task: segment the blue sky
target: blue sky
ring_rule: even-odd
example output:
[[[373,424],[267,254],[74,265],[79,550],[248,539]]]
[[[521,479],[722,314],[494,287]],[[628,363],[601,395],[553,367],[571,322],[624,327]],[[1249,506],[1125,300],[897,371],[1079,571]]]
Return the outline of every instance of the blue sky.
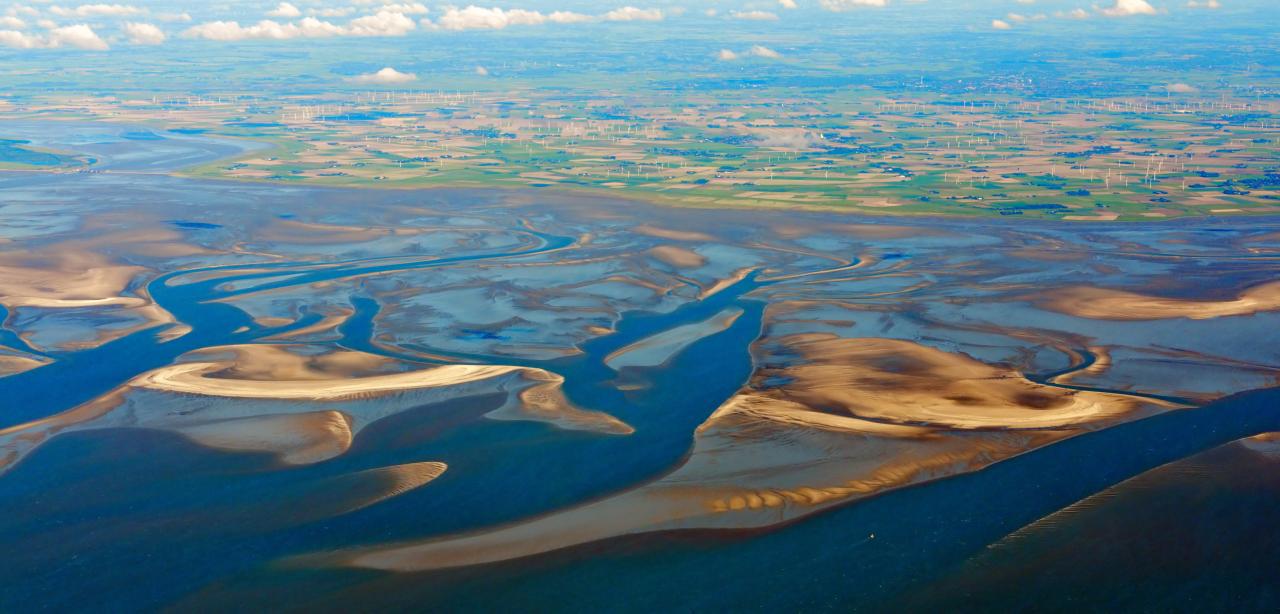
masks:
[[[457,32],[541,29],[553,34],[579,36],[621,25],[652,28],[691,27],[726,31],[807,28],[820,37],[827,26],[868,24],[882,32],[900,28],[904,34],[923,24],[942,24],[973,32],[1045,32],[1071,28],[1087,31],[1106,26],[1102,22],[1142,22],[1141,27],[1160,27],[1164,24],[1275,15],[1273,0],[654,0],[593,1],[585,0],[553,0],[465,3],[444,3],[409,0],[293,0],[289,2],[175,2],[126,0],[118,2],[0,2],[0,46],[34,52],[53,49],[101,52],[121,47],[147,47],[197,39],[230,44],[255,40],[321,42],[341,38],[381,38],[446,36]]]

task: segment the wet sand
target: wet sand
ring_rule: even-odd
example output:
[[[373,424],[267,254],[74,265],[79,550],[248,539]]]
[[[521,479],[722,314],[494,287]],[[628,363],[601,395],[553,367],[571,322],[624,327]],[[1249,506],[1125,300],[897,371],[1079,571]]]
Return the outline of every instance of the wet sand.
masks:
[[[588,567],[609,565],[620,537],[666,556],[666,535],[677,532],[713,560],[732,539],[774,546],[722,568],[735,576],[789,553],[773,535],[807,535],[834,515],[921,490],[950,493],[893,515],[927,514],[1060,476],[1061,461],[981,494],[946,487],[1007,467],[1015,476],[1028,457],[1106,433],[1194,412],[1183,408],[1276,382],[1275,251],[1257,241],[1275,233],[1275,219],[1211,230],[1194,224],[1009,224],[955,220],[893,221],[809,212],[671,210],[549,192],[308,190],[103,174],[6,180],[15,199],[67,193],[59,208],[79,207],[65,224],[4,220],[38,258],[0,258],[12,299],[0,340],[16,356],[50,355],[46,364],[0,376],[0,392],[10,402],[0,439],[0,491],[15,511],[7,527],[14,551],[36,551],[45,537],[87,555],[110,551],[100,525],[150,527],[120,543],[154,558],[69,568],[56,561],[20,572],[48,585],[83,586],[84,573],[111,579],[116,568],[157,580],[169,597],[201,588],[174,580],[174,570],[226,560],[221,538],[243,525],[270,527],[235,545],[234,560],[199,582],[239,572],[286,591],[311,574],[340,580],[313,593],[323,600],[378,570],[404,572],[475,566],[583,546]],[[120,495],[165,507],[180,489],[200,513],[166,524],[147,506],[108,507]],[[637,574],[614,575],[623,594],[651,578],[678,585],[674,566],[628,563]],[[512,564],[522,574],[559,574],[558,555]],[[808,556],[858,556],[854,543],[826,540]],[[376,574],[411,594],[420,575]],[[63,515],[49,514],[41,501],[68,499]],[[452,571],[489,580],[493,567]],[[130,456],[134,444],[163,451]],[[187,560],[166,558],[175,542]],[[74,254],[64,265],[43,255]],[[711,567],[691,567],[695,583]],[[91,519],[81,509],[111,510]]]
[[[1172,298],[1146,295],[1126,291],[1091,287],[1079,287],[1050,292],[1041,301],[1047,308],[1079,317],[1114,320],[1148,320],[1182,318],[1196,320],[1245,315],[1280,309],[1280,280],[1247,288],[1235,299],[1216,301]]]
[[[315,351],[307,346],[243,345],[199,350],[183,362],[142,374],[124,386],[86,404],[41,420],[0,429],[0,472],[6,471],[52,437],[67,432],[107,428],[144,428],[172,430],[212,448],[276,453],[284,464],[309,464],[340,455],[350,447],[353,436],[369,424],[421,404],[497,391],[508,393],[508,403],[493,413],[493,418],[542,421],[568,429],[623,435],[633,432],[630,426],[607,414],[579,409],[562,396],[563,377],[539,369],[494,365],[451,365],[378,373],[397,366],[386,357],[351,351]]]
[[[1131,419],[1172,405],[1123,395],[1076,391],[1037,384],[1018,375],[960,356],[906,342],[886,339],[844,339],[830,335],[801,335],[777,341],[789,351],[805,355],[806,361],[786,369],[758,371],[753,381],[784,380],[785,384],[743,391],[723,405],[698,428],[692,453],[678,469],[654,482],[618,496],[493,531],[357,551],[331,561],[341,565],[399,571],[419,571],[504,561],[626,535],[678,529],[759,528],[785,523],[826,508],[923,481],[975,470],[1052,442],[1123,419]]]

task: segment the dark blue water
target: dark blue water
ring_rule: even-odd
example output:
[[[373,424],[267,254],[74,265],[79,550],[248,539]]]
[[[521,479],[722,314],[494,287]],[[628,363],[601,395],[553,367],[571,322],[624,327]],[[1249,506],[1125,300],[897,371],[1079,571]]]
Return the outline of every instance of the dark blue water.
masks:
[[[683,611],[797,610],[890,610],[911,586],[924,585],[1014,530],[1118,482],[1164,464],[1255,433],[1280,430],[1280,389],[1242,393],[1199,409],[1173,412],[1064,441],[972,473],[895,491],[769,531],[679,532],[618,539],[532,559],[467,569],[421,574],[374,574],[352,571],[266,570],[245,579],[242,589],[277,597],[346,586],[337,597],[325,590],[328,607],[407,607],[424,602],[441,609],[496,610],[514,602],[533,611],[599,608],[615,611],[651,611],[656,608]],[[1273,530],[1274,515],[1255,519],[1257,531]],[[241,594],[232,585],[224,595]],[[267,586],[268,581],[278,584],[280,593]],[[1016,595],[1018,585],[1004,588]]]
[[[147,291],[156,304],[193,329],[189,334],[161,343],[155,329],[141,331],[90,349],[73,352],[49,352],[58,361],[43,367],[0,379],[0,398],[7,399],[0,418],[0,427],[19,424],[68,409],[98,396],[145,371],[163,366],[185,352],[214,345],[245,343],[310,325],[319,318],[315,314],[285,327],[262,327],[240,309],[213,301],[243,294],[390,271],[415,270],[480,260],[529,256],[562,248],[572,243],[572,238],[528,231],[526,247],[507,252],[472,254],[447,257],[404,257],[364,259],[322,264],[273,263],[209,267],[165,274],[148,284]],[[232,273],[225,277],[171,286],[168,281],[194,274],[214,272]],[[226,283],[255,281],[279,277],[279,281],[262,283],[244,291],[224,288]],[[234,274],[235,270],[265,269],[272,271]],[[77,386],[60,386],[58,383],[76,380]]]
[[[84,608],[137,611],[175,603],[194,609],[287,605],[296,609],[365,610],[377,608],[459,610],[607,610],[888,609],[903,605],[902,593],[936,580],[1013,530],[1133,475],[1244,436],[1280,429],[1280,390],[1245,393],[1196,410],[1177,411],[1064,441],[976,472],[888,493],[769,530],[676,532],[627,537],[507,563],[421,574],[398,574],[289,567],[274,562],[294,555],[456,533],[528,518],[632,488],[674,469],[689,452],[696,427],[746,382],[752,370],[749,345],[759,335],[764,304],[749,297],[762,283],[753,275],[714,295],[667,313],[625,313],[612,334],[587,341],[578,355],[546,360],[452,354],[454,360],[540,367],[565,376],[565,394],[576,405],[613,414],[637,429],[629,437],[565,431],[540,422],[484,420],[506,398],[493,394],[418,407],[368,426],[341,457],[309,466],[281,469],[270,455],[218,453],[171,434],[136,429],[73,433],[54,438],[0,479],[0,538],[7,551],[0,569],[0,611]],[[51,365],[0,379],[0,428],[65,411],[196,348],[252,342],[312,324],[322,316],[307,313],[288,327],[265,327],[218,299],[357,276],[497,259],[541,257],[572,244],[572,238],[513,227],[524,240],[520,248],[442,258],[428,255],[326,262],[221,266],[171,273],[147,285],[150,297],[193,330],[175,340],[159,342],[156,329],[131,334],[96,348],[72,353],[53,352]],[[604,357],[628,344],[683,324],[711,317],[730,305],[745,311],[730,328],[691,345],[663,368],[619,375],[604,364]],[[334,509],[353,489],[340,479],[356,471],[415,461],[445,461],[451,469],[430,485],[357,512],[335,515]],[[353,316],[338,329],[343,347],[420,362],[371,341],[379,303],[356,294]],[[188,274],[226,273],[219,279],[169,286]],[[30,350],[15,334],[0,327],[0,344]],[[1257,530],[1271,530],[1272,517],[1259,517]],[[233,282],[260,282],[248,289],[227,288]],[[619,378],[643,385],[619,390]],[[443,355],[432,347],[415,347],[425,354]],[[1047,383],[1065,370],[1036,378]]]
[[[480,415],[497,407],[483,400],[408,412],[391,420],[398,428],[370,428],[343,457],[319,465],[283,471],[235,471],[235,467],[255,464],[243,458],[218,471],[211,468],[229,455],[198,449],[171,435],[133,431],[67,435],[50,441],[0,480],[0,506],[6,501],[24,510],[22,523],[0,522],[0,541],[13,544],[32,543],[32,535],[65,527],[111,525],[132,518],[182,518],[182,550],[169,551],[174,536],[163,530],[89,544],[80,535],[67,542],[100,579],[85,583],[82,568],[53,565],[48,559],[29,562],[40,574],[0,601],[0,609],[32,595],[46,595],[54,584],[90,588],[123,570],[157,580],[141,584],[119,581],[100,602],[128,608],[164,603],[199,587],[202,581],[300,552],[456,532],[537,515],[631,487],[673,469],[691,448],[694,429],[748,380],[752,367],[748,348],[760,332],[764,304],[744,296],[761,285],[752,275],[703,301],[690,303],[668,313],[626,313],[612,334],[585,342],[579,355],[543,361],[499,359],[498,363],[541,367],[566,376],[565,393],[578,406],[610,412],[637,429],[629,437],[568,432],[537,422],[479,420]],[[0,395],[12,400],[4,419],[15,424],[55,413],[98,396],[143,371],[171,363],[179,354],[202,347],[249,342],[316,321],[314,313],[285,328],[260,327],[241,311],[211,299],[377,272],[416,269],[485,259],[535,256],[571,244],[569,237],[530,232],[524,247],[509,251],[442,258],[388,258],[313,265],[273,264],[210,268],[164,275],[147,286],[152,298],[193,331],[177,339],[160,343],[153,330],[136,333],[93,349],[56,355],[51,365],[0,380]],[[286,499],[289,488],[358,470],[422,460],[442,460],[451,470],[432,484],[429,498],[411,492],[362,512],[331,518],[319,525],[283,526],[268,534],[228,535],[227,522],[259,522],[253,511]],[[745,312],[730,328],[695,342],[663,369],[653,370],[643,388],[622,392],[613,382],[619,375],[603,363],[606,356],[625,346],[678,325],[711,317],[732,304]],[[354,296],[355,313],[340,329],[342,346],[396,357],[395,353],[370,342],[378,304],[370,298]],[[50,479],[64,482],[54,491],[77,494],[51,510],[29,505],[25,498],[50,487]],[[176,467],[203,459],[209,466],[180,480],[170,467],[159,476],[143,464],[176,456]],[[132,498],[116,507],[96,499],[121,490],[152,493],[143,506]],[[213,271],[227,276],[179,285],[167,284],[186,275]],[[115,478],[95,481],[83,471],[87,463]],[[228,289],[228,282],[264,282],[245,289]],[[403,432],[429,430],[432,436],[404,439]],[[85,594],[67,594],[68,603],[84,602]],[[464,356],[469,362],[494,362],[484,356]],[[17,580],[0,569],[0,582]],[[77,386],[56,385],[74,377]],[[235,273],[265,267],[271,271]],[[267,456],[255,460],[265,468]]]
[[[1,610],[56,592],[67,606],[93,599],[106,607],[129,609],[165,604],[206,586],[211,578],[234,577],[209,603],[250,588],[256,596],[324,595],[323,607],[434,605],[462,609],[495,609],[517,602],[537,610],[570,607],[721,609],[768,607],[843,609],[877,606],[1025,524],[1128,477],[1229,440],[1280,428],[1277,391],[1249,393],[1196,410],[1179,411],[1068,440],[971,474],[897,491],[766,532],[692,532],[625,538],[511,563],[425,574],[372,574],[364,571],[274,569],[269,562],[295,554],[455,533],[527,518],[627,489],[671,471],[689,451],[696,426],[746,382],[753,366],[747,349],[760,332],[763,304],[746,296],[762,284],[753,275],[716,294],[667,313],[625,313],[614,333],[587,341],[578,355],[548,360],[498,360],[550,370],[566,376],[565,395],[581,407],[609,412],[637,429],[624,437],[562,431],[538,422],[480,420],[501,401],[481,398],[411,410],[361,434],[346,455],[318,465],[278,471],[266,456],[224,454],[198,448],[176,436],[142,431],[81,433],[55,438],[0,480],[0,506],[23,512],[0,523],[0,540],[25,551],[49,553],[0,569]],[[419,269],[485,259],[533,257],[571,244],[571,238],[527,231],[525,244],[513,250],[442,258],[395,257],[316,264],[283,263],[214,267],[165,275],[147,286],[153,299],[193,331],[162,344],[151,331],[136,333],[91,350],[56,355],[51,365],[0,380],[8,424],[22,422],[70,408],[195,348],[249,342],[318,320],[314,313],[285,328],[262,327],[239,310],[210,299],[386,271]],[[429,487],[364,510],[318,521],[280,502],[352,471],[422,460],[444,460],[451,469]],[[679,325],[711,317],[732,304],[745,312],[729,329],[696,342],[663,369],[647,370],[642,388],[620,391],[603,358],[623,346]],[[378,302],[355,295],[355,314],[339,329],[342,347],[395,356],[371,341]],[[180,285],[166,283],[191,273],[218,271],[227,276]],[[226,283],[253,281],[252,288],[228,289]],[[454,356],[468,361],[491,362],[485,356]]]
[[[10,312],[6,307],[0,305],[0,346],[4,346],[18,351],[45,357],[46,354],[33,348],[15,332],[3,327],[3,324],[8,320]]]

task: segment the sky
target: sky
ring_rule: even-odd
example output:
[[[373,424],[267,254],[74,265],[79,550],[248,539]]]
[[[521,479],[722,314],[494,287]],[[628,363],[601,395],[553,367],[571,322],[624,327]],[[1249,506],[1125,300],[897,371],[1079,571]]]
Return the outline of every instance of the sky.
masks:
[[[315,45],[342,38],[446,37],[454,33],[540,29],[566,36],[590,35],[621,25],[659,30],[677,25],[727,31],[814,26],[817,37],[826,24],[890,23],[907,31],[915,24],[940,21],[971,32],[1031,33],[1063,28],[1096,29],[1098,22],[1141,21],[1149,25],[1180,18],[1217,19],[1218,14],[1246,11],[1275,14],[1274,0],[916,0],[632,0],[625,2],[570,0],[511,1],[504,3],[457,4],[400,0],[294,0],[290,2],[208,2],[156,1],[86,3],[34,2],[0,2],[0,46],[36,53],[41,51],[102,53],[121,48],[165,46],[200,41],[230,45],[251,41],[295,41]],[[726,62],[753,53],[749,48],[721,54]]]

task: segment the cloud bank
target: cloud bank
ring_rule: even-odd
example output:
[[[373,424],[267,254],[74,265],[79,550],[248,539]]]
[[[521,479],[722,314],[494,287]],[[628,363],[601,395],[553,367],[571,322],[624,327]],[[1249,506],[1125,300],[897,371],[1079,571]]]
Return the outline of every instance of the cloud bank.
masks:
[[[102,51],[109,49],[109,45],[86,23],[52,28],[44,34],[29,34],[15,30],[0,30],[0,45],[21,49],[43,49],[68,47],[85,50]]]
[[[400,84],[417,81],[417,74],[401,72],[391,67],[385,67],[376,72],[359,75],[347,80],[353,83],[364,84],[377,84],[381,85]]]

